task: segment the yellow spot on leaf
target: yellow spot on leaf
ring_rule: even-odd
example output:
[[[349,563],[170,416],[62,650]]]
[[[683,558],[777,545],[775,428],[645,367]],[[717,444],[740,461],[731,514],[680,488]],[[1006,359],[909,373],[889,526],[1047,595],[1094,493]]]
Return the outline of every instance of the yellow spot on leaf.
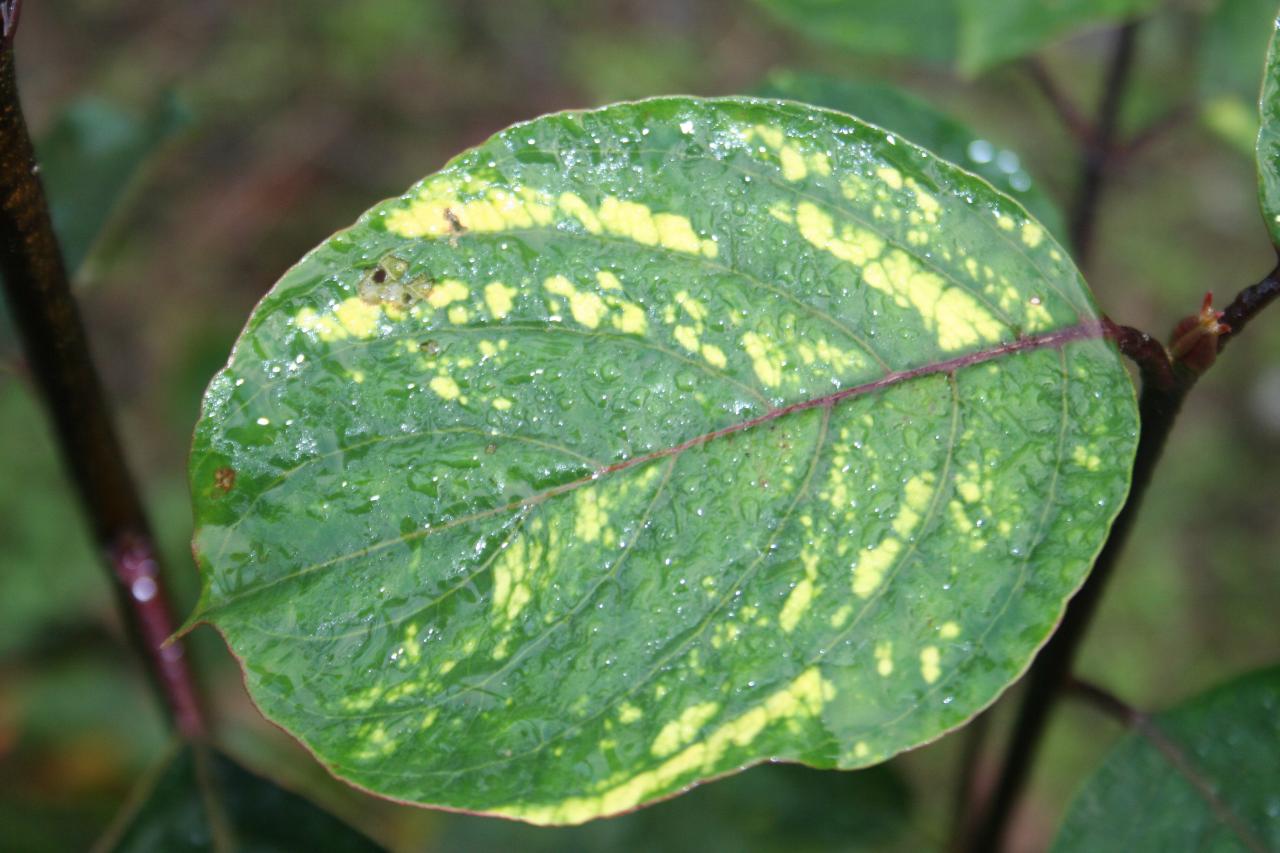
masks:
[[[454,325],[462,325],[466,324],[469,318],[469,312],[465,306],[460,305],[456,305],[449,308],[447,313],[447,317],[450,323]]]
[[[452,377],[445,376],[436,376],[429,382],[429,386],[437,395],[446,400],[456,400],[460,395],[460,388]]]
[[[1101,457],[1095,453],[1091,453],[1088,448],[1078,445],[1073,448],[1072,455],[1072,459],[1074,463],[1090,471],[1097,471],[1101,466]]]
[[[491,315],[495,319],[503,319],[509,314],[514,303],[513,299],[518,292],[516,288],[507,286],[499,282],[493,282],[485,286],[485,301]]]
[[[572,193],[563,193],[559,199],[559,207],[566,213],[577,219],[590,234],[600,234],[603,229],[599,219],[589,205],[577,195]]]
[[[884,540],[863,553],[854,569],[853,592],[861,598],[869,597],[880,585],[886,572],[892,565],[902,547],[902,542],[892,537]]]
[[[789,145],[783,145],[779,151],[780,162],[784,179],[794,182],[802,180],[807,176],[808,172],[804,156],[797,147]]]
[[[808,578],[804,578],[798,582],[789,595],[780,614],[779,623],[784,632],[790,633],[796,628],[802,616],[810,606],[813,597],[814,587],[813,581]]]
[[[620,280],[614,273],[602,270],[597,272],[597,280],[603,290],[623,290]]]
[[[802,237],[817,248],[827,251],[836,257],[859,266],[879,256],[885,245],[883,240],[868,230],[844,224],[837,238],[832,217],[810,202],[801,202],[796,209],[796,223]]]
[[[512,408],[512,400],[502,397],[493,398],[492,404],[493,408],[500,411],[506,411]]]
[[[697,352],[699,348],[699,341],[698,336],[693,327],[686,325],[677,325],[673,333],[677,342],[685,349],[692,352]]]
[[[1022,224],[1021,232],[1022,240],[1025,245],[1030,248],[1036,248],[1042,241],[1044,237],[1044,231],[1040,226],[1032,222],[1026,222]]]
[[[460,231],[494,232],[549,224],[554,216],[550,198],[530,188],[515,191],[502,187],[478,185],[465,188],[475,197],[465,200],[460,196],[463,189],[452,176],[440,176],[426,183],[406,206],[390,212],[386,220],[388,230],[405,237],[430,237],[455,239]]]
[[[761,382],[767,387],[774,388],[780,386],[782,379],[782,372],[785,361],[781,351],[771,340],[754,332],[746,332],[741,339],[744,349],[752,361],[754,371]]]
[[[947,287],[940,276],[921,269],[911,257],[901,250],[893,250],[881,259],[868,265],[863,271],[863,279],[867,284],[891,297],[900,306],[918,311],[927,327],[936,333],[939,345],[943,350],[958,350],[978,344],[999,342],[1005,330],[1002,324],[970,294],[956,287]]]
[[[949,640],[954,639],[959,636],[960,628],[956,622],[952,621],[948,621],[941,626],[939,630],[939,635],[942,639]]]
[[[927,472],[908,479],[903,490],[904,497],[892,526],[894,533],[863,553],[854,569],[853,592],[864,599],[869,596],[882,584],[885,575],[903,549],[904,541],[911,537],[922,520],[934,493],[934,476]]]
[[[660,730],[651,747],[651,754],[662,758],[671,754],[694,739],[703,727],[720,709],[719,703],[705,702],[686,708],[677,719],[668,723]]]
[[[822,678],[815,666],[807,670],[785,687],[771,695],[754,708],[715,729],[702,739],[689,745],[653,768],[630,775],[621,772],[607,781],[594,793],[545,804],[515,803],[493,810],[499,813],[536,823],[580,823],[599,815],[623,811],[633,807],[654,793],[668,788],[678,782],[716,771],[729,750],[747,746],[771,723],[816,718],[834,694],[831,684]]]
[[[600,221],[606,230],[646,245],[656,245],[659,241],[658,229],[654,221],[651,209],[646,205],[609,196],[602,201],[598,214]]]
[[[295,322],[301,330],[314,334],[322,340],[330,343],[347,338],[350,334],[334,317],[318,315],[312,308],[302,308],[295,317]]]
[[[528,582],[528,577],[534,565],[538,563],[542,555],[540,546],[527,547],[524,538],[516,538],[505,549],[495,562],[493,568],[493,595],[492,606],[495,615],[508,621],[514,620],[531,599],[532,592]]]
[[[442,308],[454,302],[468,299],[470,292],[466,284],[456,280],[449,279],[441,282],[433,287],[426,300],[433,308]]]
[[[925,681],[930,684],[934,683],[939,678],[941,673],[940,666],[940,654],[939,649],[935,646],[928,646],[921,650],[920,656],[921,674]]]
[[[334,312],[337,319],[348,333],[353,337],[363,339],[371,338],[376,331],[380,310],[378,306],[369,304],[359,297],[355,296],[347,299],[338,305]]]
[[[640,709],[630,703],[624,702],[619,705],[618,719],[623,724],[629,724],[640,719],[643,715]]]
[[[600,539],[603,527],[608,523],[607,507],[608,502],[600,496],[595,488],[584,488],[578,490],[575,496],[576,514],[574,532],[576,539],[585,542],[594,542]]]
[[[544,286],[548,292],[566,298],[575,321],[588,328],[596,329],[607,310],[603,301],[597,294],[589,292],[579,292],[567,278],[558,274],[545,280]]]
[[[901,174],[896,168],[885,166],[878,169],[876,175],[883,181],[895,190],[903,188],[903,179]]]
[[[701,350],[703,357],[709,364],[718,369],[722,369],[726,367],[727,361],[725,354],[720,348],[712,344],[703,344]]]
[[[616,304],[620,311],[613,316],[611,322],[616,328],[626,334],[644,334],[647,330],[647,319],[644,310],[635,304],[620,301]]]
[[[667,248],[692,254],[699,254],[702,249],[702,244],[693,229],[690,220],[686,217],[679,215],[667,213],[659,213],[653,217],[658,233],[660,243]]]
[[[884,641],[876,644],[874,651],[874,655],[877,665],[877,672],[883,677],[889,676],[892,672],[894,667],[892,657],[892,642],[888,641]]]

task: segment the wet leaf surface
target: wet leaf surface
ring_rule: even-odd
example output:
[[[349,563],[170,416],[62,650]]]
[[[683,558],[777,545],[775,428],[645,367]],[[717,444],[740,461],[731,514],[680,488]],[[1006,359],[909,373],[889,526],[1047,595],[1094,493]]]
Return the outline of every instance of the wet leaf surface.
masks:
[[[882,83],[856,82],[815,74],[781,70],[771,73],[757,94],[766,97],[791,99],[847,113],[884,128],[985,179],[1002,192],[1016,199],[1057,238],[1063,234],[1061,212],[1025,169],[1017,153],[983,137],[915,95]]]
[[[1128,851],[1138,849],[1170,851],[1255,851],[1280,849],[1280,668],[1270,668],[1244,677],[1210,691],[1153,718],[1154,735],[1135,731],[1123,738],[1096,773],[1088,779],[1072,803],[1054,846],[1054,851]]]
[[[1273,17],[1271,29],[1272,35],[1266,58],[1260,100],[1261,128],[1257,138],[1257,157],[1260,186],[1260,197],[1262,213],[1273,242],[1280,247],[1280,54],[1277,50],[1275,34],[1279,22]]]
[[[503,132],[324,243],[289,271],[257,308],[227,367],[209,386],[190,468],[204,590],[193,620],[214,623],[242,661],[253,700],[341,778],[387,797],[549,823],[574,823],[632,808],[770,757],[842,769],[869,766],[963,724],[1023,671],[1087,572],[1125,495],[1137,430],[1132,385],[1076,269],[1042,226],[986,183],[881,130],[835,112],[754,99],[660,99],[538,119]]]

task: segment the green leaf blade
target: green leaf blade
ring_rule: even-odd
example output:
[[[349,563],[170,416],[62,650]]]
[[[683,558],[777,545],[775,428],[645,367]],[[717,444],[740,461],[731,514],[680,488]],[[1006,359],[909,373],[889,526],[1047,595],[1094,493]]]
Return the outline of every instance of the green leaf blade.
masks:
[[[253,850],[286,852],[302,849],[320,849],[353,853],[375,853],[383,848],[308,801],[251,772],[218,751],[202,745],[185,744],[166,759],[165,765],[144,785],[143,796],[134,803],[107,839],[101,840],[96,848],[122,853],[153,851]]]
[[[556,824],[623,811],[769,757],[844,768],[870,765],[964,723],[1023,670],[1083,578],[1126,491],[1137,426],[1132,387],[1075,268],[1039,224],[987,184],[880,130],[834,112],[752,99],[662,99],[543,118],[505,131],[325,243],[291,270],[257,309],[227,368],[210,386],[191,461],[205,591],[195,618],[213,621],[242,660],[253,699],[341,777],[390,797]]]
[[[956,54],[957,14],[953,3],[931,0],[870,0],[854,3],[831,2],[827,0],[755,0],[758,4],[778,20],[810,38],[868,55],[918,57],[927,61],[948,64]]]
[[[1280,27],[1280,19],[1273,19],[1272,32],[1266,57],[1260,99],[1260,128],[1257,139],[1257,159],[1259,178],[1259,194],[1262,213],[1273,243],[1280,247],[1280,52],[1277,51],[1275,33]]]
[[[1047,4],[1036,0],[1013,0],[995,4],[976,0],[958,0],[959,34],[959,66],[965,73],[976,75],[1000,64],[1035,52],[1053,40],[1085,27],[1119,22],[1148,13],[1158,4],[1156,0],[1067,0]]]
[[[1028,211],[1057,238],[1065,234],[1060,210],[1025,170],[1015,152],[999,147],[922,99],[906,91],[879,83],[852,81],[811,73],[778,70],[771,73],[756,94],[766,97],[790,99],[844,112],[880,126],[985,179],[1000,191],[1022,203]]]
[[[1124,737],[1080,790],[1070,808],[1052,848],[1057,852],[1131,850],[1135,844],[1168,851],[1219,850],[1265,850],[1280,847],[1280,829],[1275,794],[1280,755],[1280,668],[1273,667],[1250,674],[1220,686],[1151,718],[1148,732],[1134,731]],[[1141,814],[1142,820],[1134,824],[1132,816]]]

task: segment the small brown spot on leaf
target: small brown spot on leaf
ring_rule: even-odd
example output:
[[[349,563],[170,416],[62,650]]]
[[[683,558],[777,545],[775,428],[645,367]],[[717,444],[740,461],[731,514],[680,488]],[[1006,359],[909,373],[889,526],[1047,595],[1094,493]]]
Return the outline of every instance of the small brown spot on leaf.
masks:
[[[438,354],[440,350],[438,342],[434,340],[424,340],[419,343],[419,350],[424,353],[433,356]]]
[[[233,468],[224,466],[217,469],[214,475],[214,483],[215,487],[224,493],[229,492],[234,486],[236,478],[236,473]]]
[[[446,207],[443,212],[444,216],[450,227],[451,231],[455,234],[460,234],[465,233],[466,229],[457,215],[451,208]]]
[[[446,207],[443,212],[444,218],[448,222],[450,229],[450,245],[455,248],[458,244],[457,239],[458,235],[465,233],[466,229],[457,215],[451,208]]]
[[[485,448],[485,453],[488,455],[492,455],[496,453],[497,447],[496,443],[492,443],[487,444]]]

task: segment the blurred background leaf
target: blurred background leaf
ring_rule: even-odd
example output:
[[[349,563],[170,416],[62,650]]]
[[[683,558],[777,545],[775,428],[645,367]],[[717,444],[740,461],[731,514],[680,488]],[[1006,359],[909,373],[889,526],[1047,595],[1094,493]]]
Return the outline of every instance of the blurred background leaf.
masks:
[[[1280,666],[1241,677],[1151,718],[1149,731],[1134,729],[1120,741],[1099,769],[1085,781],[1073,802],[1052,848],[1060,853],[1122,851],[1141,849],[1175,851],[1280,849]]]
[[[761,853],[837,853],[841,851],[884,850],[906,841],[911,798],[905,783],[895,772],[885,766],[854,772],[819,771],[797,764],[761,765],[732,776],[694,788],[691,792],[630,814],[567,828],[541,828],[507,821],[461,816],[447,818],[437,839],[437,849],[537,853],[628,851],[632,853],[732,853],[749,850]]]
[[[1149,12],[1160,0],[1004,0],[994,3],[987,0],[955,0],[959,8],[960,28],[959,66],[966,74],[977,75],[1001,63],[1035,52],[1048,42],[1081,28],[1119,22]]]
[[[71,103],[37,145],[37,155],[55,226],[68,270],[74,273],[79,270],[141,170],[158,148],[191,123],[191,113],[181,100],[172,92],[163,94],[142,117],[136,117],[108,101],[94,97],[83,97]]]
[[[1247,156],[1252,158],[1258,130],[1258,99],[1262,78],[1262,66],[1277,14],[1276,4],[1270,0],[1219,0],[1204,22],[1200,52],[1199,95],[1202,101],[1199,115],[1207,127]]]
[[[111,832],[99,842],[99,849],[129,853],[225,850],[289,853],[302,850],[321,850],[336,853],[367,853],[381,848],[310,802],[245,769],[216,750],[202,745],[185,745],[175,749],[141,785],[134,802]]]
[[[925,62],[948,63],[955,54],[956,30],[955,0],[859,0],[852,2],[837,0],[755,0],[781,22],[795,28],[808,37],[829,42],[854,51],[875,56],[897,56],[918,58]]]

